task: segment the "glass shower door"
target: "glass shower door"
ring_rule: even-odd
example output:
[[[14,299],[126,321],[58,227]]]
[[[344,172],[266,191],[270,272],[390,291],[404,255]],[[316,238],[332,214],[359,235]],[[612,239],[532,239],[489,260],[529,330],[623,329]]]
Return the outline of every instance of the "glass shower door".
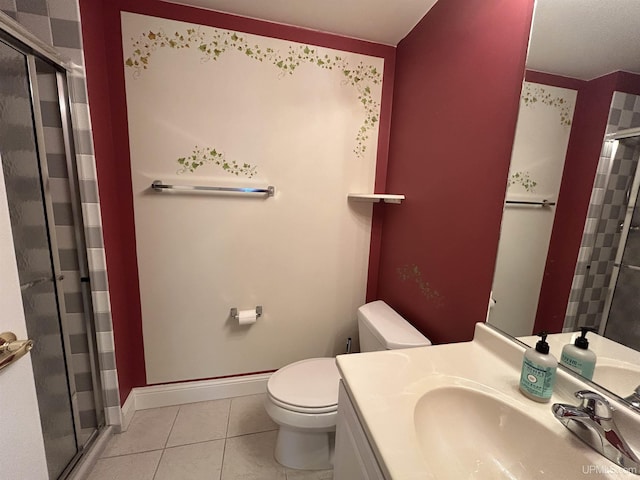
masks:
[[[50,479],[59,478],[78,453],[67,364],[67,353],[62,332],[62,315],[64,298],[60,294],[61,277],[53,238],[48,223],[52,214],[45,201],[42,166],[40,163],[29,72],[36,65],[25,54],[0,41],[0,145],[5,180],[22,296],[28,335],[36,341],[31,355]]]
[[[640,323],[637,319],[640,315],[640,197],[638,193],[640,186],[640,175],[637,171],[629,198],[630,201],[626,218],[622,226],[622,237],[619,248],[623,253],[617,255],[612,280],[613,295],[611,297],[608,312],[606,306],[603,319],[606,324],[604,335],[608,338],[640,351]],[[624,141],[628,144],[635,145],[634,157],[637,158],[640,153],[639,137],[633,137]]]

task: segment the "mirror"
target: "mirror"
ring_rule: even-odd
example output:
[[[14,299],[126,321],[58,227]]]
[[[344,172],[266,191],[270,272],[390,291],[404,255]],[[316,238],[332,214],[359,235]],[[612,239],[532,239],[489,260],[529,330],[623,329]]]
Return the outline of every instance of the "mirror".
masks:
[[[562,346],[574,341],[580,326],[594,327],[598,332],[587,335],[598,358],[594,381],[623,397],[629,396],[640,381],[640,322],[631,323],[640,313],[640,212],[633,212],[640,180],[640,175],[635,175],[640,154],[640,56],[640,32],[636,21],[640,16],[640,2],[632,0],[537,0],[510,171],[488,322],[509,334],[530,344],[535,343],[534,331],[545,329],[555,334],[549,337],[553,354],[560,360]],[[624,131],[622,135],[604,138],[606,134]]]

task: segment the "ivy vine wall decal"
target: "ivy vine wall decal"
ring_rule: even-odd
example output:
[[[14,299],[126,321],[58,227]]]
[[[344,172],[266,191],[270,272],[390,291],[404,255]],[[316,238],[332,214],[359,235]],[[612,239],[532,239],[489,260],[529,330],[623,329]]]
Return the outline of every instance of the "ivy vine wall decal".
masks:
[[[560,124],[566,126],[572,125],[573,106],[563,98],[559,96],[554,96],[543,87],[539,86],[534,86],[528,82],[524,82],[521,98],[522,104],[526,107],[533,107],[538,103],[557,109],[559,116]]]
[[[146,70],[150,68],[152,58],[158,49],[196,49],[201,53],[201,62],[216,61],[225,53],[233,53],[245,56],[253,60],[271,64],[281,77],[294,74],[302,64],[311,64],[323,70],[338,70],[342,83],[354,87],[358,100],[365,112],[365,119],[356,134],[353,152],[359,158],[363,157],[367,149],[371,131],[378,126],[379,120],[380,102],[373,99],[372,86],[382,84],[382,72],[374,66],[362,62],[352,65],[342,55],[325,53],[326,50],[302,44],[289,44],[286,55],[271,47],[262,47],[256,43],[250,44],[244,36],[237,32],[213,28],[204,29],[190,27],[183,30],[179,30],[167,33],[161,28],[150,30],[141,34],[137,39],[132,38],[132,53],[124,62],[125,66],[132,71],[134,78],[138,78]],[[250,178],[257,174],[257,166],[246,163],[241,164],[233,160],[228,160],[220,148],[195,146],[191,154],[177,159],[179,173],[193,172],[204,164],[212,164],[218,166],[228,173]]]
[[[524,188],[526,192],[535,193],[535,189],[537,182],[531,178],[530,172],[526,171],[518,171],[510,174],[508,181],[508,188],[514,185],[518,185]]]
[[[197,145],[189,156],[177,158],[177,162],[180,166],[176,173],[181,174],[189,172],[192,173],[199,167],[207,163],[211,163],[222,168],[226,172],[233,174],[237,176],[242,175],[251,178],[257,173],[256,167],[247,163],[239,164],[234,160],[227,160],[225,154],[216,150],[215,148],[200,148]]]
[[[443,299],[438,291],[432,288],[429,283],[423,278],[422,273],[418,265],[414,264],[406,265],[401,266],[396,269],[399,276],[402,281],[413,281],[418,288],[422,296],[423,296],[428,300],[435,303],[436,307],[441,307],[443,303]]]
[[[518,117],[521,123],[523,114],[527,114],[529,119],[535,118],[533,110],[525,113],[525,109],[533,109],[537,106],[547,109],[550,115],[558,119],[557,131],[569,132],[571,125],[575,102],[571,100],[565,91],[525,81],[523,87],[520,100],[521,112]],[[536,188],[541,182],[543,190],[548,186],[540,169],[540,165],[534,167],[535,175],[529,170],[532,163],[539,163],[537,159],[528,158],[524,165],[522,160],[514,156],[511,161],[515,171],[510,173],[508,180],[508,188],[516,187],[529,193],[536,193]],[[529,133],[529,142],[535,142]],[[537,111],[538,116],[545,113],[542,111]]]

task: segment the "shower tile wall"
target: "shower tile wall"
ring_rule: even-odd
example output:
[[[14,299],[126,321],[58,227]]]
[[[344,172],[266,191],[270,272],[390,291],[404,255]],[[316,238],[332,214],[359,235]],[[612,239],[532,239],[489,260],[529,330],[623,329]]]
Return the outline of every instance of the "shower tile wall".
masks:
[[[110,425],[121,426],[121,418],[112,325],[95,164],[86,87],[78,0],[1,0],[0,9],[46,43],[53,46],[70,61],[69,85],[74,124],[75,148],[87,248],[97,343],[99,367],[104,393],[105,422]],[[63,270],[70,280],[64,284],[72,287],[65,295],[71,328],[71,341],[80,413],[81,428],[89,428],[96,422],[93,403],[93,396],[87,374],[88,347],[84,336],[85,327],[79,319],[78,310],[82,304],[79,294],[80,286],[75,253],[75,240],[68,224],[71,212],[70,195],[63,185],[68,175],[64,158],[52,153],[47,159],[54,198],[54,214]],[[49,110],[51,97],[43,98],[43,113],[46,121]]]
[[[627,190],[633,180],[638,160],[638,149],[620,143],[616,152],[615,158],[611,162],[612,142],[604,142],[597,171],[582,239],[565,320],[564,331],[573,331],[582,326],[598,328],[606,300],[613,266],[613,260],[620,238],[619,225],[624,221]],[[606,132],[611,133],[630,128],[640,127],[640,96],[618,92],[614,92]]]

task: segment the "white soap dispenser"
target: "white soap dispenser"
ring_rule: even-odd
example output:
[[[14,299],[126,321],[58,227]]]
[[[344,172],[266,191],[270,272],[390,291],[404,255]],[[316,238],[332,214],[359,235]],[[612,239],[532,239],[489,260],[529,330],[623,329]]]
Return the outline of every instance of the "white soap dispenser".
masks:
[[[557,361],[553,355],[549,354],[549,344],[546,342],[547,332],[542,332],[538,334],[542,339],[536,343],[535,348],[530,348],[525,351],[522,367],[520,382],[520,391],[527,397],[538,402],[548,402],[552,395],[555,381],[557,365]]]
[[[595,368],[596,360],[596,356],[594,352],[588,349],[589,343],[586,337],[587,332],[594,330],[588,327],[581,327],[582,334],[575,340],[574,345],[568,344],[563,347],[561,358],[561,364],[589,380],[592,380]]]

